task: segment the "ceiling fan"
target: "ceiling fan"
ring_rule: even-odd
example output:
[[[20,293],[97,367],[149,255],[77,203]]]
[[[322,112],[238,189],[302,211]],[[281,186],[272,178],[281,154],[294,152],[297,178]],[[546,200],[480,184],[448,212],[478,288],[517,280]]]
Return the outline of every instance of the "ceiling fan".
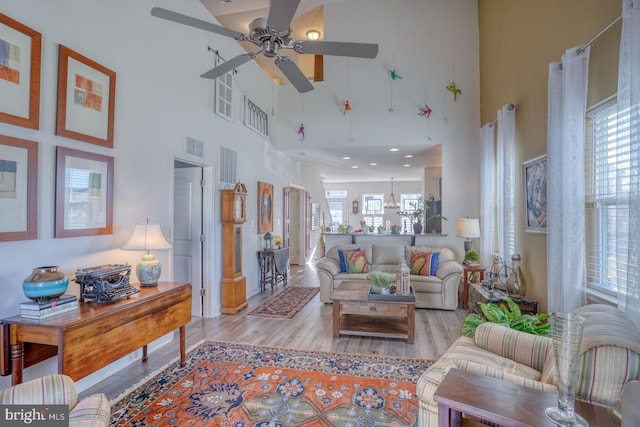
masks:
[[[313,90],[313,86],[291,58],[280,54],[280,49],[292,49],[299,54],[309,54],[343,56],[365,58],[376,58],[378,51],[378,44],[324,41],[291,40],[291,30],[290,25],[301,0],[270,0],[270,7],[268,16],[255,19],[249,26],[249,31],[248,35],[205,21],[158,7],[152,8],[151,15],[160,18],[208,31],[240,41],[248,41],[259,47],[258,51],[239,55],[201,75],[202,78],[214,79],[253,59],[260,54],[270,58],[275,58],[275,63],[296,89],[301,93]]]

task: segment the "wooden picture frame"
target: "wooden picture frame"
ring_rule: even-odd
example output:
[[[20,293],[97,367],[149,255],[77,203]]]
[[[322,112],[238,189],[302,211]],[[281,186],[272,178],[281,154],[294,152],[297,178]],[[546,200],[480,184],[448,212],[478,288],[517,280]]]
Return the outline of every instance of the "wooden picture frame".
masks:
[[[258,234],[260,234],[273,231],[273,206],[274,202],[273,193],[273,185],[268,183],[258,181]]]
[[[0,135],[0,213],[0,241],[12,241],[37,239],[37,197],[38,175],[38,142],[29,141]]]
[[[56,161],[56,196],[55,219],[55,238],[104,235],[113,233],[113,194],[114,172],[114,158],[107,156],[57,146]]]
[[[59,59],[57,113],[56,134],[62,136],[106,147],[113,148],[114,138],[114,124],[116,73],[76,52],[63,45],[59,45]]]
[[[525,204],[525,232],[534,233],[546,233],[547,225],[546,221],[547,217],[547,160],[546,154],[524,162],[523,165]]]
[[[39,129],[41,64],[42,37],[40,33],[0,13],[0,95],[0,121],[33,129]]]

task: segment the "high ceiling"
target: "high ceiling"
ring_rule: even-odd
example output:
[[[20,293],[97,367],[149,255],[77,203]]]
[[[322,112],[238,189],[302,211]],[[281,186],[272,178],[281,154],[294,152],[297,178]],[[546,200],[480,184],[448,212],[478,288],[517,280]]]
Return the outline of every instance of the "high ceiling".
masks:
[[[392,177],[397,181],[418,181],[422,179],[425,166],[441,166],[441,145],[425,145],[423,141],[420,145],[390,146],[366,146],[358,145],[358,149],[354,150],[353,145],[344,144],[344,147],[336,148],[335,144],[328,148],[306,146],[293,150],[284,150],[285,153],[317,165],[321,171],[323,179],[328,182],[353,182],[386,181]],[[269,11],[269,0],[200,0],[221,25],[233,30],[247,34],[249,25],[254,19],[267,16]],[[333,3],[353,1],[351,0],[301,0],[291,25],[293,40],[305,40],[307,30],[314,29],[320,31],[320,41],[324,34],[324,6]],[[268,76],[272,78],[277,85],[289,85],[287,79],[274,64],[273,59],[259,55],[255,60]],[[313,80],[313,55],[298,55],[292,50],[287,50],[285,55],[291,57],[309,79]],[[247,42],[239,42],[248,52],[256,52],[256,46]],[[398,151],[390,152],[395,147]]]

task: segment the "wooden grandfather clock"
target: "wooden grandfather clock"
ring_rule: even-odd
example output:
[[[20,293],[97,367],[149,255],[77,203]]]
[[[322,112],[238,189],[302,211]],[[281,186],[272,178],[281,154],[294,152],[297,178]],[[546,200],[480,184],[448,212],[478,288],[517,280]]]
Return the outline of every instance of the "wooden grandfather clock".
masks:
[[[246,219],[246,197],[247,191],[245,185],[238,182],[234,189],[221,190],[222,251],[221,312],[225,314],[236,314],[247,307],[246,294],[246,279],[242,273],[242,226]]]

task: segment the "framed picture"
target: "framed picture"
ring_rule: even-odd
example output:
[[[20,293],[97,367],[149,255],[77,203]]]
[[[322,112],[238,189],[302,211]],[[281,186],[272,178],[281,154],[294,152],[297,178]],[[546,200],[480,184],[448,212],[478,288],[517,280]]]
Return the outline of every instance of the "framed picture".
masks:
[[[113,201],[114,161],[112,157],[61,147],[57,147],[55,228],[55,238],[112,234],[113,228]]]
[[[56,134],[62,136],[106,147],[113,148],[116,73],[70,49],[60,44],[59,49],[58,94]]]
[[[40,95],[41,61],[41,44],[42,38],[40,33],[0,13],[0,121],[33,129],[39,129]]]
[[[547,199],[547,165],[546,154],[523,163],[523,168],[525,188],[525,231],[532,233],[546,233],[547,224],[546,221]]]
[[[273,231],[273,186],[274,185],[258,181],[258,233],[260,234]]]
[[[37,238],[37,193],[38,171],[38,143],[0,135],[0,213],[0,241],[6,241],[29,240]]]

